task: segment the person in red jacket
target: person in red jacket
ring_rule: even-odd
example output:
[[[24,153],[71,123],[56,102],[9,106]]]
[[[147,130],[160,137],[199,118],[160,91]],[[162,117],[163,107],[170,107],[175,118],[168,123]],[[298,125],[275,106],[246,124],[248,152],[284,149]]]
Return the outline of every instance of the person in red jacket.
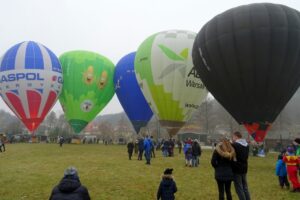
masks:
[[[300,192],[300,184],[298,180],[297,171],[298,171],[298,167],[300,163],[299,157],[295,155],[293,147],[288,147],[285,156],[283,157],[283,161],[286,163],[288,176],[290,181],[292,184],[293,188],[292,192]]]

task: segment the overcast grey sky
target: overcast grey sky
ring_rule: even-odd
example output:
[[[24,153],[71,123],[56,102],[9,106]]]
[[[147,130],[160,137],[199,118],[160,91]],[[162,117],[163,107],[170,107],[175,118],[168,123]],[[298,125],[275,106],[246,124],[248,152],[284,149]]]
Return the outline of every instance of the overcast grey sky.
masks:
[[[17,43],[28,40],[40,42],[49,48],[58,56],[67,51],[74,50],[87,50],[99,53],[109,58],[116,64],[120,58],[129,53],[136,50],[141,42],[152,34],[161,31],[171,29],[183,29],[198,32],[205,23],[216,15],[228,9],[241,5],[257,2],[265,2],[267,1],[233,0],[122,0],[0,0],[0,54],[3,55],[7,49]],[[114,96],[112,100],[100,114],[117,113],[123,110],[116,96]],[[267,2],[280,3],[291,7],[300,10],[300,0],[274,0]],[[58,101],[53,108],[54,111],[63,113]],[[9,111],[8,107],[0,99],[0,108]]]

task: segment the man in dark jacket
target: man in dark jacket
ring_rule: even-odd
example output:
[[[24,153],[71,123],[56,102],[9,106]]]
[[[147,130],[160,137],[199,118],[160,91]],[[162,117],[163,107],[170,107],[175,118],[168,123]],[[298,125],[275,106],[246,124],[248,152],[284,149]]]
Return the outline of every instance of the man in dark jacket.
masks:
[[[63,179],[62,179],[58,185],[53,188],[55,189],[53,189],[50,197],[49,200],[90,200],[90,197],[87,189],[85,186],[81,185],[76,168],[72,167],[70,167],[65,170]]]
[[[138,152],[139,150],[138,156],[138,160],[142,160],[144,148],[144,139],[142,138],[141,137],[138,141]]]
[[[62,148],[62,146],[64,142],[64,137],[62,135],[59,139],[60,148],[61,146]]]
[[[127,145],[128,155],[129,155],[129,159],[130,161],[133,153],[134,145],[132,141],[130,141]]]
[[[192,146],[192,166],[194,167],[198,167],[199,162],[199,158],[201,155],[201,148],[199,143],[198,140],[194,140]]]
[[[234,133],[233,134],[233,142],[232,146],[234,147],[236,154],[236,159],[233,163],[234,183],[235,189],[237,194],[239,198],[239,200],[250,200],[250,194],[248,190],[247,180],[246,177],[248,168],[248,164],[249,146],[245,139],[242,139],[242,136],[240,132],[236,132]]]
[[[175,199],[175,195],[174,195],[177,191],[177,189],[175,181],[173,179],[172,173],[173,169],[171,168],[172,169],[167,168],[164,172],[164,175],[162,176],[162,180],[159,187],[157,194],[157,200],[161,199],[162,200],[173,200]]]

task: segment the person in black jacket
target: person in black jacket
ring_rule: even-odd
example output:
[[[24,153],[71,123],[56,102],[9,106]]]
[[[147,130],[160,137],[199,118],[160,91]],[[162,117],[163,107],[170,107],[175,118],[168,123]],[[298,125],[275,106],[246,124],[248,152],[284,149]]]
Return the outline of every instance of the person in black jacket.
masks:
[[[127,145],[127,149],[129,157],[129,159],[130,161],[133,153],[134,147],[134,145],[132,141],[131,140]]]
[[[242,136],[240,132],[236,132],[234,133],[233,134],[233,142],[232,146],[234,147],[236,154],[236,160],[233,164],[234,180],[234,184],[236,192],[239,198],[239,200],[250,200],[250,194],[248,190],[248,188],[246,176],[248,169],[248,164],[249,146],[245,139],[242,139]]]
[[[141,137],[138,141],[138,152],[139,150],[138,156],[138,160],[142,160],[144,148],[144,139],[142,138]]]
[[[201,155],[201,148],[199,143],[198,140],[195,139],[193,142],[192,147],[192,166],[194,167],[198,167],[199,163],[199,158]]]
[[[90,197],[87,189],[85,186],[81,185],[76,168],[72,167],[70,167],[65,170],[63,179],[62,179],[58,185],[53,188],[55,189],[53,189],[50,197],[49,200],[90,200]]]
[[[219,200],[224,200],[224,189],[226,193],[227,200],[232,200],[231,189],[231,181],[232,183],[234,177],[231,164],[232,161],[235,157],[235,151],[231,144],[227,139],[223,139],[219,144],[217,144],[212,156],[211,163],[215,170],[215,178],[217,182],[218,186],[219,196]]]
[[[157,194],[157,200],[161,199],[162,200],[174,200],[175,198],[174,192],[175,194],[177,191],[177,187],[172,175],[172,173],[173,169],[171,168],[172,169],[167,168],[164,172],[163,177],[162,175],[162,180],[160,183]]]

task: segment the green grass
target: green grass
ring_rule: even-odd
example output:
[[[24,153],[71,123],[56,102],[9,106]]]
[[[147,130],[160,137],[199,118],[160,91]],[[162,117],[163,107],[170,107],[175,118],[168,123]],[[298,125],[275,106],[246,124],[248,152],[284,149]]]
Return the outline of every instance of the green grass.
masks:
[[[96,145],[65,145],[61,148],[55,144],[15,144],[7,145],[6,153],[0,153],[0,200],[15,200],[24,199],[37,200],[48,199],[52,189],[60,180],[66,167],[71,166],[77,167],[81,181],[89,190],[92,199],[117,200],[142,200],[155,199],[157,190],[163,170],[168,167],[174,168],[174,175],[178,188],[176,195],[176,199],[182,200],[217,199],[217,187],[214,178],[213,170],[210,164],[211,151],[206,150],[201,158],[201,166],[198,168],[188,168],[184,166],[184,162],[183,155],[176,155],[172,158],[163,158],[160,152],[156,151],[157,157],[152,162],[151,166],[145,165],[144,161],[137,161],[134,155],[134,160],[128,161],[126,147],[116,145],[112,146]],[[251,157],[249,161],[249,168],[248,179],[251,195],[253,200],[268,200],[299,199],[300,193],[291,193],[286,190],[281,190],[278,185],[277,178],[274,174],[274,168],[277,154],[270,154],[265,158],[261,158]],[[232,188],[233,198],[237,199],[233,186]]]

